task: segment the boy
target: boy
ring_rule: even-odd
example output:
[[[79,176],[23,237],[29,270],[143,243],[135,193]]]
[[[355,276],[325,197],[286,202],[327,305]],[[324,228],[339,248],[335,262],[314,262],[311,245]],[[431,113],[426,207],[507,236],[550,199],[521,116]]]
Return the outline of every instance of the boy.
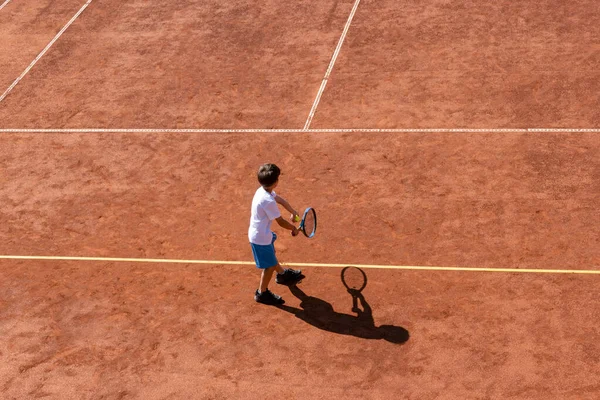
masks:
[[[248,234],[257,268],[262,270],[259,289],[255,293],[254,300],[260,303],[272,305],[284,304],[284,299],[268,290],[268,285],[274,272],[277,271],[276,282],[280,284],[292,285],[304,278],[299,270],[286,269],[282,268],[277,259],[275,253],[274,243],[277,237],[271,230],[271,224],[274,219],[282,227],[291,231],[293,236],[297,236],[299,231],[295,226],[282,217],[277,204],[281,205],[292,214],[293,221],[297,218],[298,214],[287,201],[276,194],[274,190],[278,184],[280,169],[274,164],[265,164],[259,167],[258,180],[261,185],[256,192],[252,202],[250,223]]]

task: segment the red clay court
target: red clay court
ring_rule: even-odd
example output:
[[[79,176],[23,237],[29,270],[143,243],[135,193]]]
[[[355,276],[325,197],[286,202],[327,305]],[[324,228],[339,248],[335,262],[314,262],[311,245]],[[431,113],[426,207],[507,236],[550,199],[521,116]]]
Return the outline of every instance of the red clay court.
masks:
[[[272,1],[0,0],[0,338],[0,399],[332,399],[599,399],[600,319],[600,7],[592,0],[525,2],[325,0],[289,3]],[[293,238],[275,225],[279,260],[302,269],[307,278],[296,288],[269,286],[287,301],[281,309],[257,304],[251,298],[259,280],[246,235],[257,167],[268,160],[284,170],[278,191],[299,210],[312,205],[318,212],[320,226],[315,239]],[[363,312],[352,311],[352,299],[339,278],[343,266],[359,266],[367,275]]]

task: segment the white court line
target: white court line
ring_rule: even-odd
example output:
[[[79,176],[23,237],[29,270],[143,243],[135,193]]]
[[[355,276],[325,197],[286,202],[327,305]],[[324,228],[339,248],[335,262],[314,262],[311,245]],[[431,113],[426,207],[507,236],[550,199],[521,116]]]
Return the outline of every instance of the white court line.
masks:
[[[307,262],[305,263],[282,263],[282,265],[294,267],[309,267],[336,268],[355,267],[367,269],[384,269],[407,270],[435,271],[474,272],[493,272],[516,273],[553,274],[595,274],[600,275],[600,270],[536,269],[502,268],[447,267],[439,266],[411,266],[389,265],[347,264],[333,264],[313,263]],[[0,259],[23,260],[64,261],[101,262],[155,263],[168,264],[193,264],[216,265],[255,265],[253,261],[232,261],[210,260],[162,259],[126,258],[102,257],[85,257],[63,256],[30,256],[8,255],[0,255]]]
[[[80,9],[71,19],[59,32],[42,51],[31,63],[23,72],[6,90],[0,97],[0,101],[1,103],[4,99],[21,80],[33,67],[37,62],[50,48],[66,30],[79,16],[87,7],[93,0],[88,0]]]
[[[0,6],[0,10],[1,10],[12,0],[7,0],[1,5]]]
[[[310,133],[545,133],[600,133],[600,128],[411,128],[385,129],[369,128],[309,129],[305,130],[299,129],[191,129],[132,128],[61,128],[57,129],[51,128],[36,129],[36,128],[7,128],[0,129],[0,133],[182,133],[292,133],[303,132]]]
[[[361,0],[356,0],[353,7],[345,26],[336,48],[334,52],[320,87],[307,119],[303,130],[307,130],[309,129],[315,113],[330,76],[348,31],[356,11]]]

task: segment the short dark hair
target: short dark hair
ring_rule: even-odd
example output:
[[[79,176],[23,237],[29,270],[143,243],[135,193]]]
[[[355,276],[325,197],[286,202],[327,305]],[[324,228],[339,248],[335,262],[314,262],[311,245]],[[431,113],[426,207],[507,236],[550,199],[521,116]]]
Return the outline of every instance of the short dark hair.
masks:
[[[281,172],[279,168],[274,164],[268,163],[260,166],[258,173],[258,180],[260,184],[264,187],[270,187],[278,181],[279,176]]]

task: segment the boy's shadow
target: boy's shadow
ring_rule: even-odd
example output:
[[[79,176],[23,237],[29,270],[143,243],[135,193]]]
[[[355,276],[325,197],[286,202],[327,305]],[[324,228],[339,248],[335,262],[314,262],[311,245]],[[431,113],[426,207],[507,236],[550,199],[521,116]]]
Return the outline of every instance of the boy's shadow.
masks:
[[[290,292],[301,301],[299,308],[283,305],[277,307],[291,313],[306,322],[320,329],[335,333],[354,336],[367,339],[384,339],[392,343],[401,344],[405,342],[409,339],[409,332],[405,329],[401,327],[390,325],[383,325],[376,327],[374,321],[371,308],[359,291],[348,291],[359,300],[363,310],[357,308],[353,310],[358,315],[343,314],[335,311],[330,303],[318,298],[306,295],[301,289],[294,285],[290,287]]]

